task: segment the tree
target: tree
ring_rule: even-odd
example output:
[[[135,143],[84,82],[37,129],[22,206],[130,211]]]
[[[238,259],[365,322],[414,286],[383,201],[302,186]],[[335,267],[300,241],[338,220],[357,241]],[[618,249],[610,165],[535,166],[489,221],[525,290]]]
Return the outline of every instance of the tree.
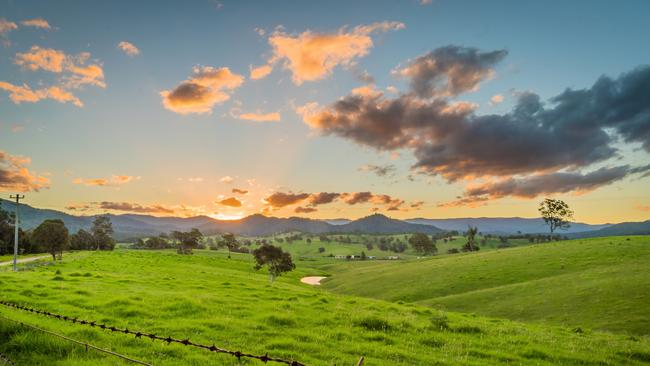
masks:
[[[414,250],[419,253],[425,254],[434,254],[438,251],[436,246],[428,235],[421,233],[414,233],[408,240]]]
[[[92,224],[91,233],[92,234],[96,250],[113,250],[115,246],[115,242],[112,236],[114,232],[113,230],[112,223],[108,215],[102,215],[96,217]]]
[[[177,252],[180,254],[192,254],[192,249],[197,247],[203,235],[198,229],[195,228],[188,232],[173,231],[171,234],[172,238],[178,241],[178,245]]]
[[[570,226],[570,221],[573,217],[573,212],[565,202],[561,200],[551,199],[547,198],[542,202],[540,204],[539,211],[546,224],[549,226],[551,235],[553,235],[554,231],[558,229],[568,229]]]
[[[69,235],[68,230],[62,220],[58,219],[44,220],[34,231],[32,235],[32,240],[40,245],[45,247],[48,253],[52,255],[54,261],[56,261],[56,255],[59,254],[59,260],[62,260],[62,252],[67,247],[69,240]]]
[[[288,272],[295,269],[295,265],[292,261],[291,255],[280,248],[272,245],[264,244],[252,252],[256,262],[255,269],[258,270],[267,265],[270,276],[270,281],[272,284],[276,277],[280,276],[283,272]]]
[[[235,235],[231,233],[227,233],[222,236],[222,239],[219,244],[222,247],[227,247],[228,249],[228,258],[231,258],[231,251],[235,251],[239,246],[240,245],[238,241],[236,239]]]
[[[478,232],[478,228],[474,227],[468,226],[468,229],[466,233],[467,242],[466,243],[461,250],[466,251],[477,251],[480,249],[479,248],[476,244],[476,236]]]
[[[93,235],[86,231],[81,229],[75,234],[70,235],[70,249],[75,250],[88,250],[94,248],[94,240]]]

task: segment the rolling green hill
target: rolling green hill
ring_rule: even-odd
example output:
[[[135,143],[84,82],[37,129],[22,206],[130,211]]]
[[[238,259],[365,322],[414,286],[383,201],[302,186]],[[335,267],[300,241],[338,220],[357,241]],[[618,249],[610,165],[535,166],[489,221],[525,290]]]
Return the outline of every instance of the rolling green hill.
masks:
[[[297,270],[270,285],[266,273],[254,271],[250,255],[236,254],[229,261],[223,252],[203,251],[190,256],[180,256],[171,251],[139,251],[119,250],[114,252],[83,252],[65,256],[62,264],[36,267],[20,273],[0,272],[0,291],[2,300],[136,330],[143,330],[237,350],[299,360],[308,365],[355,365],[360,356],[366,356],[366,365],[483,365],[488,364],[533,365],[641,365],[650,358],[650,340],[597,332],[576,333],[569,328],[526,324],[506,320],[444,312],[413,304],[398,304],[385,301],[337,294],[299,283],[300,276],[322,274],[319,270],[307,267],[308,263],[299,261]],[[173,365],[263,365],[258,360],[244,360],[240,363],[233,357],[173,344],[169,345],[65,322],[0,306],[0,315],[47,329],[160,366]],[[116,359],[25,328],[0,318],[0,352],[8,356],[18,365],[116,365]]]
[[[390,262],[339,263],[324,267],[334,276],[324,282],[324,287],[335,292],[395,301],[412,302],[432,307],[525,321],[530,321],[635,334],[650,334],[650,241],[650,237],[613,237],[555,242],[493,251],[445,256],[430,259]]]

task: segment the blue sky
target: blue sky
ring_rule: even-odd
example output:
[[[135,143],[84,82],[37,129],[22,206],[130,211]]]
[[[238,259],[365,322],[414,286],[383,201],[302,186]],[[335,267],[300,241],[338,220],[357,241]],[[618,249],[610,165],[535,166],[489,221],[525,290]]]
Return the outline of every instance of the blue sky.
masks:
[[[575,207],[577,219],[594,222],[647,218],[650,197],[644,190],[648,179],[630,175],[598,185],[523,197],[512,194],[469,206],[439,206],[462,196],[469,186],[513,177],[495,174],[455,182],[438,174],[417,173],[410,169],[417,159],[409,148],[380,148],[312,128],[295,109],[313,101],[323,108],[350,94],[352,89],[368,84],[358,77],[365,71],[374,78],[374,87],[382,91],[391,86],[406,94],[410,83],[392,72],[408,66],[416,57],[449,45],[486,51],[507,50],[507,57],[491,66],[494,74],[481,80],[480,86],[449,99],[475,103],[474,115],[505,114],[511,111],[522,92],[535,92],[544,101],[568,89],[590,88],[602,74],[614,78],[650,61],[650,48],[645,47],[650,29],[647,18],[650,5],[645,1],[574,1],[435,1],[424,5],[417,1],[203,1],[188,2],[0,1],[3,19],[18,26],[2,35],[4,46],[0,47],[0,81],[37,89],[60,84],[64,75],[41,70],[33,71],[16,64],[17,53],[29,53],[32,46],[60,51],[69,56],[90,52],[88,63],[102,66],[105,88],[89,84],[69,91],[83,103],[83,107],[48,99],[14,104],[6,90],[0,90],[0,150],[11,156],[29,157],[28,171],[49,181],[36,192],[33,187],[4,186],[4,190],[31,190],[27,203],[79,213],[127,212],[129,207],[155,214],[205,214],[228,219],[257,212],[283,216],[293,215],[309,201],[277,206],[265,199],[274,193],[361,192],[390,196],[398,210],[376,198],[361,204],[347,204],[345,198],[302,214],[312,217],[363,216],[377,210],[396,217],[509,216],[535,216],[537,203],[548,194],[564,199]],[[281,58],[267,77],[252,81],[249,68],[265,65],[275,53],[268,39],[275,33],[294,40],[302,34],[352,34],[354,27],[384,22],[400,22],[404,28],[373,32],[367,53],[336,65],[320,79],[296,84]],[[225,68],[244,79],[239,86],[228,92],[228,100],[211,105],[209,113],[180,114],[164,107],[160,92],[173,90],[191,78],[195,67]],[[620,149],[619,157],[580,166],[582,174],[621,162],[635,167],[648,163],[648,155],[639,141],[611,143]],[[236,118],[245,113],[279,113],[281,121],[257,122]],[[390,177],[376,175],[363,166],[395,166]],[[139,49],[139,54],[131,57],[116,47],[125,40]],[[27,19],[44,19],[52,29],[21,25]],[[217,202],[234,195],[243,204],[238,208]],[[514,173],[515,179],[540,174],[541,169]],[[576,166],[554,166],[555,172],[567,172]],[[232,194],[233,187],[250,191],[244,196]],[[113,176],[131,177],[124,182],[110,182]],[[97,186],[84,181],[106,179],[107,183]],[[496,94],[502,96],[502,103],[489,103]],[[131,204],[104,206],[100,202]]]

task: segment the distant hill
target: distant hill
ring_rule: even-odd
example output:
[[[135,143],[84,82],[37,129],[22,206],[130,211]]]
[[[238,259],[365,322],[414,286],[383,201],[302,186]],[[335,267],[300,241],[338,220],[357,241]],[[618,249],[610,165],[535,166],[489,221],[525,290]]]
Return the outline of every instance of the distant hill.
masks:
[[[297,231],[316,234],[325,233],[352,233],[357,232],[383,234],[420,232],[431,234],[443,231],[433,226],[414,224],[376,214],[365,218],[336,225],[331,224],[323,220],[316,220],[298,217],[283,218],[269,217],[258,214],[252,215],[239,220],[218,220],[205,216],[199,216],[186,218],[172,217],[159,217],[147,215],[131,214],[115,215],[109,214],[115,233],[115,237],[122,240],[129,238],[156,235],[176,230],[184,231],[196,228],[205,234],[214,234],[226,232],[249,236],[262,236],[291,231]],[[20,210],[21,223],[25,229],[33,229],[46,219],[62,219],[71,232],[75,232],[81,229],[89,230],[96,216],[76,216],[54,210],[36,208],[21,203]],[[5,210],[13,212],[16,205],[10,201],[0,199],[0,206]]]
[[[597,237],[612,236],[635,235],[650,235],[650,220],[642,222],[628,222],[616,224],[603,228],[599,230],[579,233],[574,234],[569,236],[577,238]]]
[[[419,232],[429,234],[434,234],[443,232],[443,230],[433,225],[425,225],[414,223],[410,223],[405,221],[393,219],[381,214],[376,214],[352,221],[346,224],[333,226],[333,232],[352,233],[358,232],[361,233],[374,233],[389,234],[408,233]]]
[[[503,235],[520,233],[527,234],[548,233],[548,227],[541,218],[524,218],[512,217],[510,218],[467,218],[435,219],[417,218],[404,220],[407,222],[417,224],[433,225],[441,229],[449,231],[456,230],[461,232],[466,231],[469,225],[478,227],[479,231],[486,234],[492,234]],[[583,232],[594,231],[610,226],[612,224],[593,225],[582,223],[572,223],[570,229],[561,231],[562,235],[567,234]]]

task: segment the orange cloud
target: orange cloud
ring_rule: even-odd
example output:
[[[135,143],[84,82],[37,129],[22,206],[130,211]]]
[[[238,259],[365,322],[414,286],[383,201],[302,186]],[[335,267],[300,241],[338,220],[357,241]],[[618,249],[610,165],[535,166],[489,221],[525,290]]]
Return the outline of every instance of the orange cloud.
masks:
[[[104,75],[101,65],[97,64],[86,64],[90,58],[90,53],[86,52],[81,53],[75,56],[67,55],[62,51],[53,49],[48,49],[33,45],[27,53],[17,53],[14,62],[24,69],[31,71],[43,70],[55,73],[66,73],[63,78],[65,87],[72,88],[77,88],[87,84],[105,88]]]
[[[132,181],[135,179],[139,179],[139,177],[130,176],[126,175],[114,175],[109,178],[93,178],[91,179],[77,178],[73,180],[73,184],[80,184],[88,186],[98,186],[102,187],[107,186],[116,186],[123,185]]]
[[[238,199],[234,197],[231,197],[227,198],[217,202],[218,204],[231,207],[240,207],[242,206],[242,202]]]
[[[187,114],[194,113],[198,114],[211,113],[213,106],[218,103],[224,102],[230,98],[229,92],[237,88],[243,83],[244,79],[242,75],[234,74],[227,67],[217,68],[207,66],[205,67],[195,67],[191,78],[183,82],[172,90],[165,90],[160,93],[163,99],[163,106],[167,109],[180,114]]]
[[[1,150],[0,151],[0,191],[24,192],[33,191],[38,191],[44,188],[49,188],[50,180],[44,176],[40,176],[28,170],[27,166],[31,163],[31,159],[21,156],[13,156]]]
[[[21,24],[25,26],[29,26],[48,30],[51,29],[49,22],[42,18],[34,18],[36,19],[31,19],[22,21]]]
[[[244,195],[248,193],[250,191],[243,189],[233,188],[232,191],[232,193],[237,194],[242,194]]]
[[[79,107],[83,107],[83,103],[76,97],[72,94],[59,87],[55,86],[47,88],[34,90],[27,85],[19,86],[2,81],[0,81],[0,88],[9,92],[9,97],[13,103],[18,104],[25,102],[34,103],[44,99],[51,99],[63,103],[70,102]]]
[[[117,47],[129,56],[136,56],[140,54],[140,50],[134,45],[132,43],[125,41],[123,41],[118,43]]]
[[[239,119],[248,120],[258,122],[277,122],[281,120],[280,113],[276,112],[270,113],[243,113],[238,116]]]
[[[233,182],[234,180],[235,179],[229,176],[225,176],[220,179],[220,182],[229,184]]]
[[[250,78],[253,80],[263,79],[264,78],[270,74],[272,70],[272,66],[268,65],[261,65],[263,66],[255,67],[250,66]]]
[[[269,37],[268,41],[273,51],[273,56],[269,59],[267,67],[262,66],[254,69],[259,78],[266,76],[271,70],[271,65],[282,60],[284,68],[292,72],[292,80],[297,86],[306,81],[313,81],[322,79],[331,74],[333,69],[338,66],[350,66],[354,64],[355,60],[368,54],[373,45],[371,34],[377,32],[385,32],[404,28],[404,24],[397,22],[379,22],[368,25],[357,26],[349,31],[345,26],[335,33],[316,33],[308,30],[298,35],[291,35],[278,30]]]

